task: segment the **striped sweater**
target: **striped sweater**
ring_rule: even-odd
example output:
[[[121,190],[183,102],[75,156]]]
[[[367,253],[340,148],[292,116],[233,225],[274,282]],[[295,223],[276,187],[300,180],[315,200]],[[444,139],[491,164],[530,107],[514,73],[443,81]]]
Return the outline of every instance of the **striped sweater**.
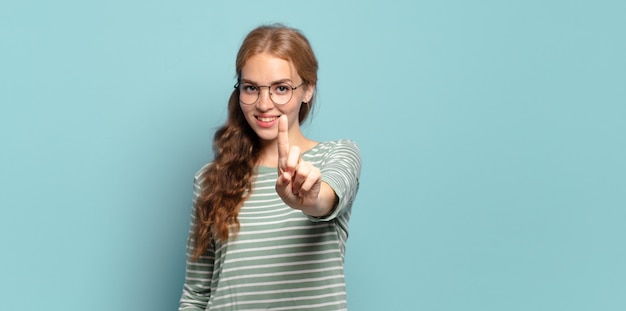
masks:
[[[187,250],[187,269],[179,310],[346,310],[347,306],[343,264],[352,204],[358,191],[361,162],[359,150],[356,144],[348,139],[321,143],[302,155],[303,159],[312,163],[321,170],[323,180],[334,189],[339,199],[337,206],[331,214],[323,218],[310,217],[285,205],[275,191],[277,172],[276,168],[260,166],[256,169],[251,195],[244,203],[239,214],[240,232],[224,243],[214,242],[206,253],[196,261],[190,261],[193,242],[190,238]],[[195,214],[195,202],[200,192],[202,183],[201,174],[204,168],[195,176],[194,197],[190,234],[193,230]]]

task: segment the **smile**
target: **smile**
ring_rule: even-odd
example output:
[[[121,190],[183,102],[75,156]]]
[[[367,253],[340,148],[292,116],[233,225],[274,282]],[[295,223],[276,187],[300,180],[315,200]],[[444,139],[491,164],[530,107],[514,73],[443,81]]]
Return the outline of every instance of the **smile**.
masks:
[[[256,116],[256,119],[262,122],[269,123],[274,121],[279,117],[273,116],[275,117],[264,117]]]
[[[278,116],[255,116],[257,125],[261,127],[262,128],[272,128],[278,121]]]

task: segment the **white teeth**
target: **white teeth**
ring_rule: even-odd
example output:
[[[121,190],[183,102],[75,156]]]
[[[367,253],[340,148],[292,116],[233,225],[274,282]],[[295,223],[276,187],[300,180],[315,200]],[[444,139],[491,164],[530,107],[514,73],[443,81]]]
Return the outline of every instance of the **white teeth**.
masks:
[[[277,118],[275,117],[257,117],[257,119],[263,122],[271,122],[275,120]]]

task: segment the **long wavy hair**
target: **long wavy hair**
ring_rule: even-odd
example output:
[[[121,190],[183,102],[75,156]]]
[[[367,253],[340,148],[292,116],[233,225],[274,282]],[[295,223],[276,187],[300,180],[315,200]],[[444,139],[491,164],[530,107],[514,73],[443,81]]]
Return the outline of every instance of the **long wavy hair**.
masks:
[[[202,189],[196,203],[196,214],[193,235],[194,244],[193,259],[198,259],[207,249],[213,241],[227,241],[231,233],[236,234],[240,227],[238,216],[240,208],[252,191],[253,174],[261,153],[261,141],[247,122],[240,107],[238,90],[234,89],[228,102],[228,118],[225,124],[216,131],[213,142],[214,159],[202,174],[203,180]],[[318,63],[308,39],[298,30],[279,24],[261,26],[251,31],[243,41],[236,58],[236,72],[238,80],[241,79],[241,71],[248,59],[257,54],[266,53],[292,62],[298,73],[307,87],[314,87],[317,83]],[[299,115],[299,122],[303,122],[312,110],[314,102],[315,93],[308,103],[301,104]]]

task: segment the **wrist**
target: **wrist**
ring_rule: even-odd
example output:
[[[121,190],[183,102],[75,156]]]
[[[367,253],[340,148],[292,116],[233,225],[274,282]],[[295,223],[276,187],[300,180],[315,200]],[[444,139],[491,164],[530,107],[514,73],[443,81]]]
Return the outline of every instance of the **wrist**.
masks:
[[[339,199],[333,189],[326,183],[322,182],[321,188],[316,204],[310,207],[301,210],[305,213],[305,214],[312,217],[321,218],[327,217],[333,213],[338,203]]]

